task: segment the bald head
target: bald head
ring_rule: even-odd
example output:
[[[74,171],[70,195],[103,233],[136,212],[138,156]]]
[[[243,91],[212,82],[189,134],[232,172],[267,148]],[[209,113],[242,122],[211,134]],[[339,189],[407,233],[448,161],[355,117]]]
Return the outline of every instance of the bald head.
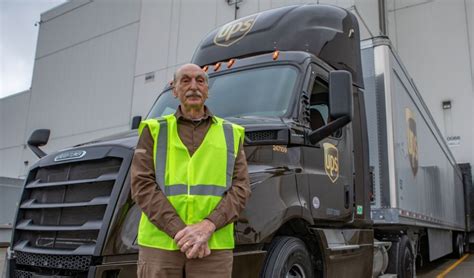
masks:
[[[183,65],[176,70],[173,76],[173,84],[175,85],[183,71],[185,72],[191,70],[199,71],[200,72],[204,75],[206,83],[208,83],[208,75],[202,68],[195,64],[189,63]]]

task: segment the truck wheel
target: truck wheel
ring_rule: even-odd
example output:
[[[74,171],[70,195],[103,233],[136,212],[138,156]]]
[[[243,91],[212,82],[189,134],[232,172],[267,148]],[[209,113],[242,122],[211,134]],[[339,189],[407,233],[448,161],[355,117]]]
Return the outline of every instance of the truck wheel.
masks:
[[[456,257],[457,258],[461,258],[464,254],[464,239],[462,234],[457,234],[456,238],[454,242],[454,253]]]
[[[260,277],[265,278],[274,278],[279,277],[288,278],[292,277],[299,278],[309,278],[314,277],[311,257],[303,241],[297,238],[285,236],[283,237],[276,237],[272,242],[269,248]]]
[[[405,235],[401,237],[399,253],[400,255],[399,263],[400,261],[398,272],[400,278],[411,278],[415,277],[415,266],[414,253],[411,245],[408,236]]]

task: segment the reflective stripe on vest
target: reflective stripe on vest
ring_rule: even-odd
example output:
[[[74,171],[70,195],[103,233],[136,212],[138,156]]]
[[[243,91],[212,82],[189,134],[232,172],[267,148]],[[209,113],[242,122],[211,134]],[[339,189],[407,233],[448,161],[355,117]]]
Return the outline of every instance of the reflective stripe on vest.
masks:
[[[244,132],[243,128],[215,117],[202,143],[192,156],[179,138],[176,119],[172,114],[161,119],[144,121],[139,130],[140,134],[144,125],[148,126],[154,140],[154,157],[156,181],[162,191],[176,210],[183,221],[188,225],[200,222],[209,215],[221,200],[223,195],[231,187],[236,154],[239,144],[243,140]],[[142,213],[139,227],[138,240],[139,245],[169,250],[175,250],[179,249],[172,238],[152,224],[146,215]],[[234,247],[233,228],[233,222],[216,231],[211,237],[208,243],[210,249],[230,249]],[[224,158],[226,161],[224,169]]]

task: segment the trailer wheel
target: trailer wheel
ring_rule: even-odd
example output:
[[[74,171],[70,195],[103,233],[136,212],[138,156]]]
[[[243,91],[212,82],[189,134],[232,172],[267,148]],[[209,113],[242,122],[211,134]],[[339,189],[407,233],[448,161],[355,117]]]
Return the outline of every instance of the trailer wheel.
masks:
[[[399,255],[400,253],[399,263],[400,261],[398,272],[400,278],[411,278],[415,277],[415,266],[414,253],[411,245],[408,236],[405,235],[401,237],[400,244]]]
[[[294,237],[282,236],[284,237],[276,237],[272,242],[269,248],[260,277],[265,278],[283,277],[288,278],[292,277],[299,278],[309,278],[314,277],[313,272],[313,268],[310,255],[303,241]]]
[[[456,257],[457,258],[461,258],[464,254],[464,239],[462,234],[458,233],[454,242],[454,253]]]

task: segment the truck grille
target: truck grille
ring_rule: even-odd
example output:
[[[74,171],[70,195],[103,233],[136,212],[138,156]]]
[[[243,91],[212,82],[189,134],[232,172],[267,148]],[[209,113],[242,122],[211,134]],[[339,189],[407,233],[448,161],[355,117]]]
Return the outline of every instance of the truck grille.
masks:
[[[65,269],[83,271],[87,270],[91,264],[91,259],[97,244],[100,231],[104,223],[108,203],[111,202],[112,193],[116,182],[123,159],[116,157],[105,157],[105,158],[86,161],[80,161],[49,166],[34,169],[29,175],[28,182],[25,187],[18,213],[13,244],[15,252],[17,269],[15,273],[17,277],[28,277],[28,271],[32,268]]]
[[[277,139],[278,135],[278,131],[276,130],[266,130],[264,131],[260,131],[246,132],[246,134],[245,134],[248,140],[253,141],[258,141],[273,140]]]
[[[68,256],[52,255],[34,254],[22,252],[15,253],[16,257],[16,262],[17,264],[33,266],[45,267],[61,269],[86,270],[89,268],[91,261],[92,256]]]
[[[15,272],[15,278],[29,278],[33,277],[33,273],[27,271],[17,270]]]

